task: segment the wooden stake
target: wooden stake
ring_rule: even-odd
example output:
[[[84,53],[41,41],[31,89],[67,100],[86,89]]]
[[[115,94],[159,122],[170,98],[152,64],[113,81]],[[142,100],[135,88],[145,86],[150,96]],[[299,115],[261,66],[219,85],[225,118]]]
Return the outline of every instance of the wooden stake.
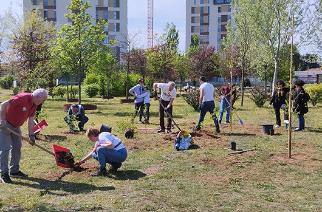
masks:
[[[294,14],[292,17],[292,28],[291,45],[290,63],[289,81],[290,90],[289,91],[289,99],[288,116],[289,114],[288,121],[289,122],[288,129],[288,157],[291,158],[292,156],[292,94],[292,81],[293,59],[293,42],[294,24]]]

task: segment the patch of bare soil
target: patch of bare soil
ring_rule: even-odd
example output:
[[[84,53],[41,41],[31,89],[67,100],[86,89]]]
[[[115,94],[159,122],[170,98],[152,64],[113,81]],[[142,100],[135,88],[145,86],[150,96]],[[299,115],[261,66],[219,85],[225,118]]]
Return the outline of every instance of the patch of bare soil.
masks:
[[[271,154],[270,157],[272,161],[281,165],[285,165],[290,164],[300,166],[307,170],[313,171],[318,170],[321,168],[322,164],[322,160],[314,158],[315,157],[307,153],[300,153],[292,154],[292,156],[293,157],[289,158],[287,153],[280,153],[278,154]]]
[[[143,170],[143,174],[144,173],[149,176],[155,175],[157,173],[162,169],[162,167],[158,165],[154,166],[152,166],[147,168]]]

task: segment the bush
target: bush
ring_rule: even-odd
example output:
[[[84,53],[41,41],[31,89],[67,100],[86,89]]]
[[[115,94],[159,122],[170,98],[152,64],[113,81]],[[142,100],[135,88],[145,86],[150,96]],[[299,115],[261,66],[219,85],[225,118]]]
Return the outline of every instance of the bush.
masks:
[[[191,106],[193,107],[195,111],[199,111],[199,91],[197,90],[193,90],[189,92],[188,93],[183,95],[184,100]]]
[[[267,100],[268,100],[269,96],[265,93],[264,89],[258,88],[260,87],[257,87],[253,88],[250,92],[251,94],[250,99],[255,103],[257,107],[263,107]]]
[[[309,85],[305,85],[305,89],[308,94],[310,95],[310,99],[313,106],[316,106],[318,102],[322,99],[322,84],[311,84]]]
[[[98,85],[96,84],[89,84],[91,85],[87,85],[85,88],[85,91],[86,95],[90,98],[92,98],[96,96],[97,96],[97,93],[98,95],[100,89]]]
[[[64,94],[65,95],[67,91],[65,87],[55,87],[52,92],[53,96],[53,97],[58,96],[62,98],[64,98]]]
[[[12,75],[6,75],[8,76],[1,77],[0,80],[0,87],[3,89],[9,89],[11,88],[13,84],[14,78]]]
[[[88,73],[86,76],[85,80],[84,81],[85,84],[88,85],[94,84],[98,84],[100,80],[100,77],[96,74],[92,73]]]
[[[71,89],[69,89],[70,98],[75,99],[78,94],[79,88],[78,90],[78,86],[76,87],[71,87]]]
[[[20,89],[19,87],[15,87],[14,89],[13,87],[13,95],[17,95],[19,93]]]

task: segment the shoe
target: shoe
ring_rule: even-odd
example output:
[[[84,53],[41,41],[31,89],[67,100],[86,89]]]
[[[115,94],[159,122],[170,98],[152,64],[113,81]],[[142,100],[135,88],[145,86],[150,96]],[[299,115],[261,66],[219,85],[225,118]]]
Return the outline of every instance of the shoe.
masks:
[[[28,176],[28,175],[20,171],[19,171],[15,173],[10,173],[11,178],[12,177],[21,178],[27,178]]]
[[[282,126],[278,125],[275,125],[275,128],[280,128]]]
[[[81,129],[80,127],[79,132],[86,132],[86,130],[82,128]]]
[[[220,133],[220,129],[218,128],[216,128],[216,133]]]
[[[171,129],[167,129],[167,133],[171,133],[173,131]]]
[[[109,172],[114,173],[116,173],[119,168],[121,167],[122,163],[118,163],[120,164],[113,164],[109,170]]]
[[[165,132],[165,130],[163,129],[161,129],[156,132],[160,133]]]
[[[150,124],[149,120],[147,119],[145,119],[144,122],[144,124]]]
[[[1,174],[1,182],[4,183],[13,183],[8,173],[5,173]]]
[[[296,128],[294,131],[296,132],[301,131],[305,130],[304,129]]]
[[[102,168],[104,169],[100,169],[96,172],[92,174],[90,175],[94,177],[103,176],[107,176],[108,174],[106,168]]]

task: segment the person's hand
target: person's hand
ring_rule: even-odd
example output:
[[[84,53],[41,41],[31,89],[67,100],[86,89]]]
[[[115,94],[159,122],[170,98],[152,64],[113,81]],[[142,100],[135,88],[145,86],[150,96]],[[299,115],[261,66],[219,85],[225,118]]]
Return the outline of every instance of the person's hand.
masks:
[[[29,142],[32,146],[33,145],[35,144],[35,140],[36,140],[35,134],[29,134]]]
[[[7,121],[5,120],[0,120],[0,129],[7,129],[8,125]]]

